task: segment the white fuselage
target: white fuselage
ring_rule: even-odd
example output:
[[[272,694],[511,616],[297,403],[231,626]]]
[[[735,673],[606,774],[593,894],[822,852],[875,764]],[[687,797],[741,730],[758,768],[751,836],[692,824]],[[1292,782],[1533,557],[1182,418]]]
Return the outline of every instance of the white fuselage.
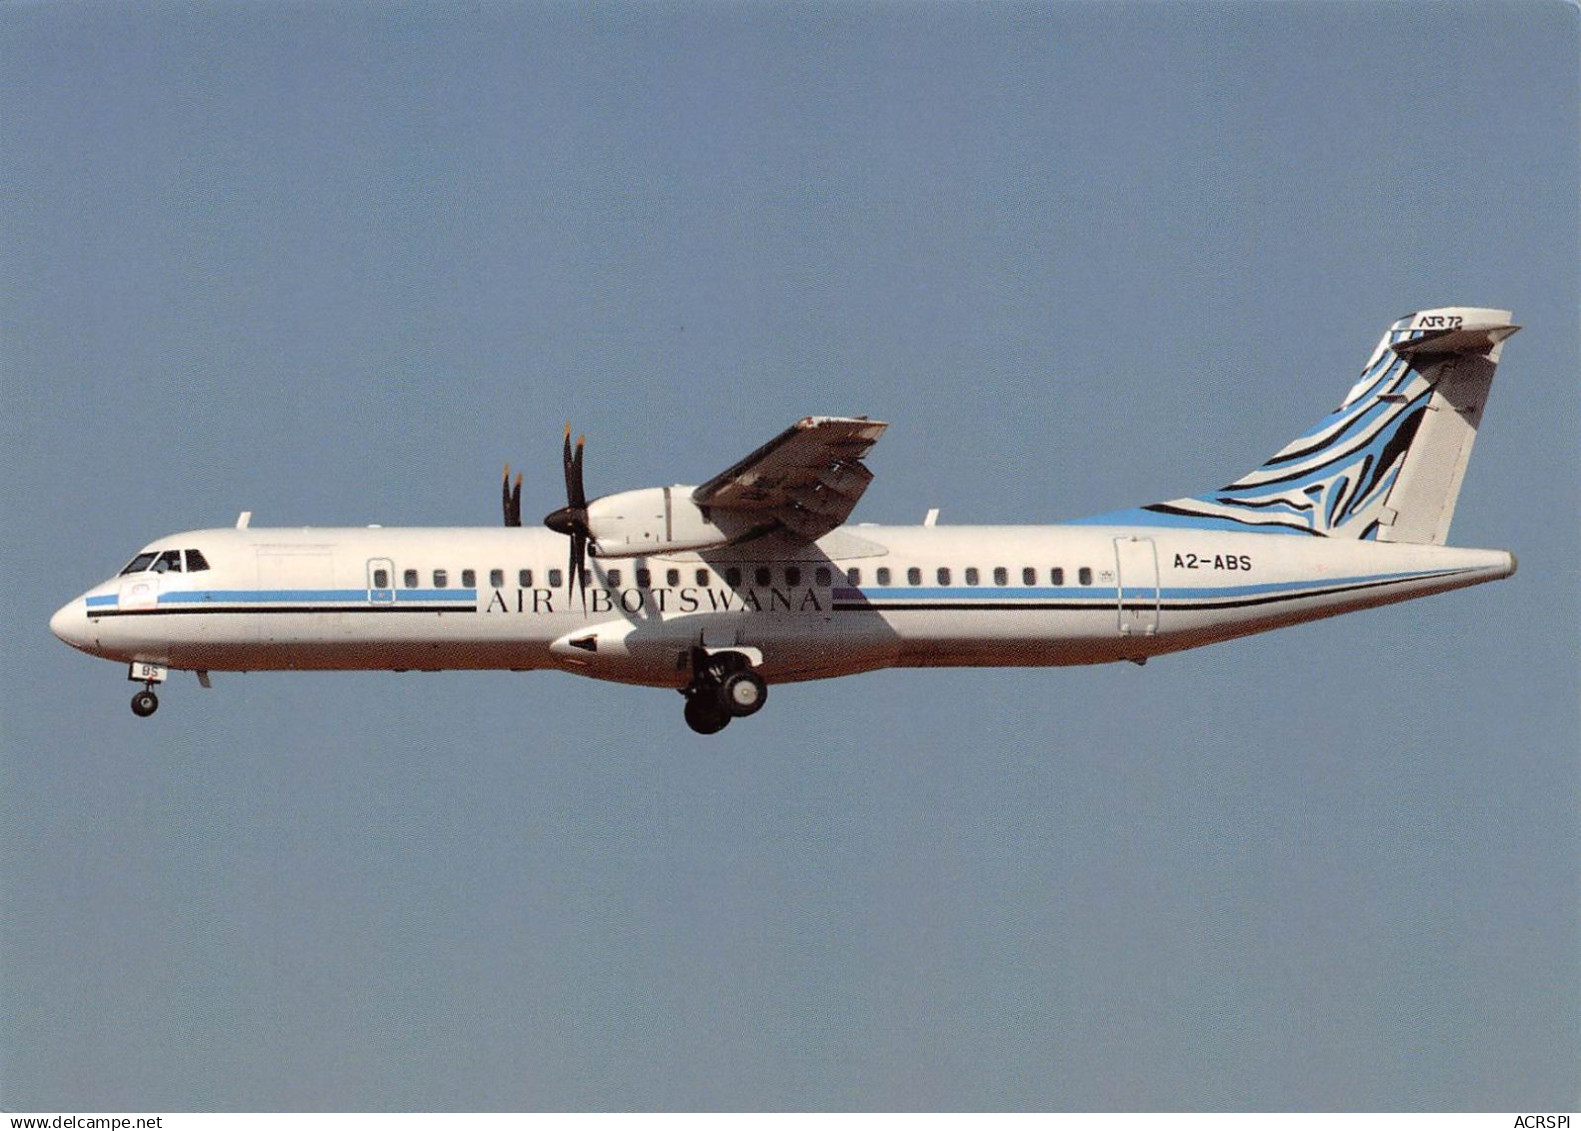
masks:
[[[694,648],[743,650],[770,683],[830,677],[892,666],[1045,666],[1137,660],[1304,621],[1503,578],[1516,568],[1508,552],[1329,538],[1144,527],[843,527],[810,545],[769,544],[652,557],[592,559],[586,595],[565,586],[567,538],[536,528],[245,528],[204,530],[158,539],[147,550],[200,549],[206,570],[124,573],[62,607],[50,624],[56,634],[86,652],[112,659],[203,671],[305,669],[563,669],[623,683],[683,687]]]

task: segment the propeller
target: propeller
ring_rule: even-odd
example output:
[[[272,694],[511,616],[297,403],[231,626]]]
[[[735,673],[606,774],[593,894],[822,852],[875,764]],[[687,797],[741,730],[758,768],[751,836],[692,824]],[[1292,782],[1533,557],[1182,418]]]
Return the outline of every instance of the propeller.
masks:
[[[568,570],[568,594],[573,585],[581,590],[584,608],[586,608],[586,553],[591,534],[588,524],[587,502],[583,479],[583,460],[585,436],[578,436],[573,453],[570,426],[567,422],[564,438],[563,462],[568,502],[566,506],[547,515],[544,521],[547,527],[570,538]]]
[[[513,488],[510,478],[510,468],[508,462],[505,466],[502,487],[502,503],[504,523],[505,527],[521,527],[521,498],[522,476],[518,473]]]

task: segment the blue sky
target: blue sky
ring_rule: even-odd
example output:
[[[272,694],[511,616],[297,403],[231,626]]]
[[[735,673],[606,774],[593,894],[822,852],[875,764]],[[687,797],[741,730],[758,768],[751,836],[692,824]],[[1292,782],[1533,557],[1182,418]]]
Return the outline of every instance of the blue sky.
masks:
[[[1578,930],[1577,374],[1581,367],[1577,8],[1569,4],[482,5],[22,4],[0,12],[0,425],[6,565],[0,1105],[15,1110],[657,1108],[1546,1109],[1574,1107],[1581,1025]],[[776,689],[764,713],[707,741],[682,728],[676,696],[545,675],[217,675],[211,692],[178,677],[154,720],[134,719],[122,673],[50,638],[48,614],[160,534],[254,518],[255,524],[495,524],[499,464],[523,467],[528,516],[558,506],[561,424],[587,431],[591,491],[706,479],[803,414],[864,412],[888,421],[861,521],[1049,522],[1208,489],[1253,466],[1337,403],[1387,324],[1407,311],[1448,304],[1510,307],[1525,329],[1508,344],[1451,538],[1520,555],[1512,581],[1177,656],[1137,669],[893,673]]]

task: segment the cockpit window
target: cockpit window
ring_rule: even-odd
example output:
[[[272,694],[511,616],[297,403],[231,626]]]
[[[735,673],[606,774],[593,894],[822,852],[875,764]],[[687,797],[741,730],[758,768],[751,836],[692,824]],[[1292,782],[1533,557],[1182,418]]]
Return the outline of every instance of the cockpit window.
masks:
[[[159,555],[153,566],[153,570],[157,573],[171,571],[178,572],[182,571],[181,550],[167,550]]]
[[[186,549],[186,572],[195,572],[211,569],[202,552],[195,549]]]
[[[121,572],[121,576],[146,571],[155,559],[157,555],[151,552],[147,552],[138,554]]]

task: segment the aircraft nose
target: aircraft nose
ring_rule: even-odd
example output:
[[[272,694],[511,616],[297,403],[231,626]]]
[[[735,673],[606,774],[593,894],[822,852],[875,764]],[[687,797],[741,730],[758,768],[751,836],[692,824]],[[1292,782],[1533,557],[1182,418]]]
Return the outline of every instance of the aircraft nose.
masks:
[[[51,632],[61,640],[74,647],[81,648],[87,644],[87,623],[82,599],[78,598],[57,610],[51,618],[49,624]]]

